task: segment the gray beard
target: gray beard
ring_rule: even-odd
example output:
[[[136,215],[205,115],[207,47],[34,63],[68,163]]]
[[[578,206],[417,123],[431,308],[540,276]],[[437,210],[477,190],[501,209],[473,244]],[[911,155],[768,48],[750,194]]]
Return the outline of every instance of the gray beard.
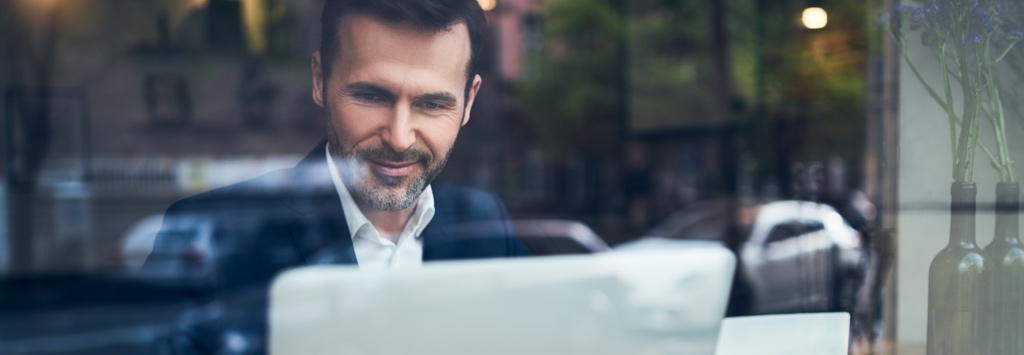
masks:
[[[361,180],[361,183],[352,184],[347,187],[352,194],[354,199],[366,207],[381,211],[400,211],[406,209],[416,202],[428,184],[426,173],[415,176],[398,177],[388,176],[383,176],[370,172],[374,177],[360,177],[350,176],[345,180],[354,182]],[[372,185],[374,178],[379,184],[390,189],[376,188]],[[393,189],[401,189],[403,184],[406,180],[413,180],[403,189],[392,193]],[[357,168],[349,171],[349,175],[355,175],[356,172],[366,170]]]
[[[356,201],[365,207],[381,211],[400,211],[410,207],[419,197],[429,184],[435,180],[447,162],[453,149],[448,150],[443,159],[435,162],[428,152],[417,150],[410,150],[403,152],[396,152],[386,147],[381,147],[352,151],[344,151],[332,127],[328,128],[329,148],[337,163],[337,167],[344,183]],[[397,161],[409,161],[416,160],[425,168],[420,175],[397,177],[377,174],[365,166],[366,157]]]

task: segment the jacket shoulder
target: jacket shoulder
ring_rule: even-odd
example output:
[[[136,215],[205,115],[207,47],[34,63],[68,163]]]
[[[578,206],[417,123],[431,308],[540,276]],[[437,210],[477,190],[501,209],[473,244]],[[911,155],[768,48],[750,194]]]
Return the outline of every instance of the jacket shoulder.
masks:
[[[455,221],[464,222],[490,220],[504,220],[508,218],[505,206],[498,196],[477,189],[447,184],[439,184],[432,187],[434,193],[435,207],[437,211],[449,217]]]
[[[284,202],[311,196],[320,196],[332,191],[322,183],[307,178],[308,174],[296,168],[289,168],[272,171],[251,179],[215,189],[177,201],[168,208],[166,213],[173,214],[196,212],[213,212],[225,210],[236,209],[240,207],[253,208],[282,206]]]

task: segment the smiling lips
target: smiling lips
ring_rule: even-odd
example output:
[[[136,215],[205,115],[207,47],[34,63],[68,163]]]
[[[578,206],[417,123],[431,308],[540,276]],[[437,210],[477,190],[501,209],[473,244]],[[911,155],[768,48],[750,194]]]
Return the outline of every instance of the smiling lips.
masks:
[[[384,162],[371,160],[367,160],[372,169],[379,174],[383,175],[399,177],[408,175],[416,167],[417,163],[416,161],[408,162]]]

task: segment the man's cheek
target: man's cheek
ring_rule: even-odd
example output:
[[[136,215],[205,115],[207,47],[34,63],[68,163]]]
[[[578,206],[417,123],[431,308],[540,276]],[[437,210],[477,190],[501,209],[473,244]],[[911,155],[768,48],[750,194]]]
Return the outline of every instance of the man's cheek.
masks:
[[[453,126],[445,122],[437,122],[424,130],[424,134],[433,144],[433,153],[436,155],[441,152],[445,152],[455,143],[459,129],[458,125]]]

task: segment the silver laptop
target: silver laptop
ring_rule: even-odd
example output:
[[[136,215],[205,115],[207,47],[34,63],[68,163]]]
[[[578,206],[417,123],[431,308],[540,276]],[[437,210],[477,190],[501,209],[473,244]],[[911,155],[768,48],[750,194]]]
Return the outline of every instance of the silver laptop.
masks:
[[[591,255],[428,263],[419,269],[369,273],[352,266],[315,266],[288,271],[277,278],[271,288],[269,354],[713,354],[721,321],[724,315],[735,264],[734,256],[723,247],[711,247],[672,251],[622,252]]]

